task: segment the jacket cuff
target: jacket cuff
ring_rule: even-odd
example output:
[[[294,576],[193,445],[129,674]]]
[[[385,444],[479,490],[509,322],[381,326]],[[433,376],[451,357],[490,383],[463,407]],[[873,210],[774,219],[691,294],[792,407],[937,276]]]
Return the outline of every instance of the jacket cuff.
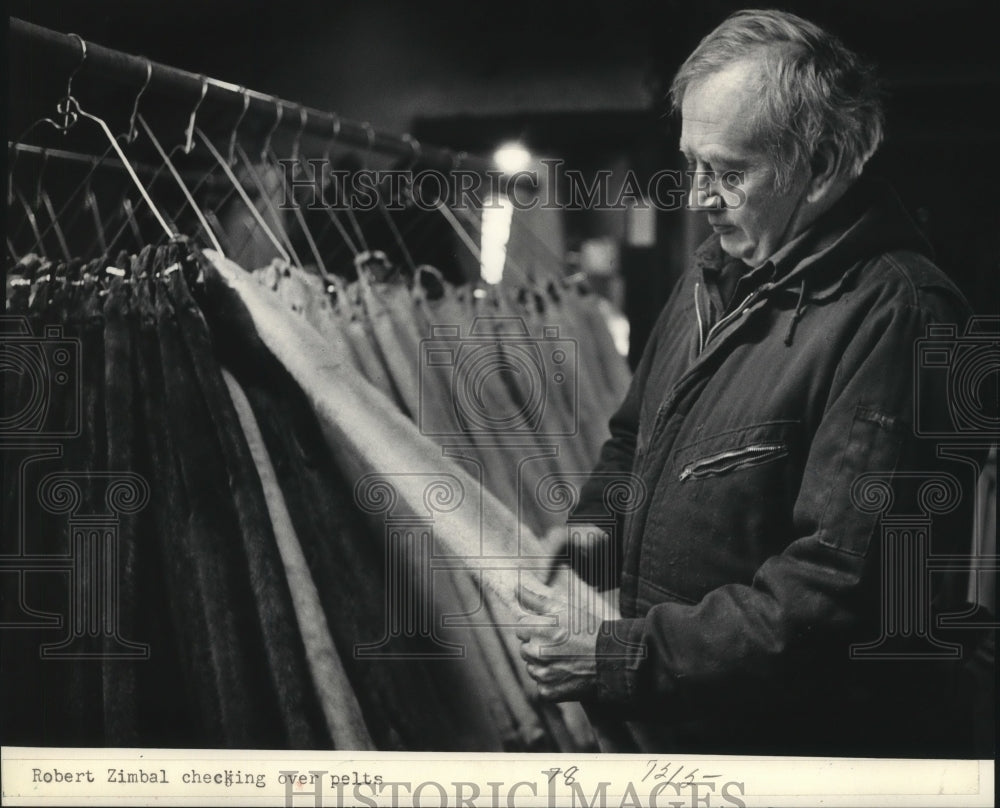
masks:
[[[645,618],[604,621],[598,635],[596,653],[598,688],[598,698],[599,702],[623,705],[632,701],[637,690],[639,668],[647,653],[643,640]]]

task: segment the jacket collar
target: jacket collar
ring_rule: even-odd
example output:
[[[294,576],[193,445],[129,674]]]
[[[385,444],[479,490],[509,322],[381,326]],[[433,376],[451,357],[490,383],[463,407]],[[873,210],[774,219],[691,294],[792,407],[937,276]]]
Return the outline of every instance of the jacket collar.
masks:
[[[863,177],[853,184],[837,203],[806,230],[781,248],[762,267],[743,271],[760,275],[761,283],[772,282],[775,290],[798,290],[804,281],[808,282],[810,300],[816,301],[835,296],[863,262],[892,249],[910,249],[932,258],[931,247],[907,213],[901,201],[889,184],[880,179]],[[715,278],[734,260],[722,252],[719,235],[712,234],[695,252],[695,268],[708,281]]]

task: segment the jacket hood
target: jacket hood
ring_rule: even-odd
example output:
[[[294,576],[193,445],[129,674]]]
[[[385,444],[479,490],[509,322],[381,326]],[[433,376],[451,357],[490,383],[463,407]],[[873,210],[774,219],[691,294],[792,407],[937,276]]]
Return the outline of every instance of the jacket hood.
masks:
[[[787,255],[777,268],[777,285],[781,287],[796,286],[808,275],[808,284],[813,293],[831,293],[847,281],[850,267],[858,267],[884,253],[904,250],[918,253],[929,259],[933,258],[933,248],[907,212],[895,191],[884,180],[864,178],[853,185],[837,203],[810,228],[798,249]]]
[[[792,244],[788,250],[780,253],[769,282],[763,290],[769,297],[791,292],[798,298],[786,337],[786,344],[790,344],[797,323],[803,315],[807,305],[835,297],[864,265],[880,255],[893,251],[911,251],[933,259],[932,247],[905,209],[904,205],[890,185],[880,178],[862,177],[849,188],[842,197]],[[695,251],[695,267],[718,266],[733,260],[722,251],[719,236],[714,234]]]

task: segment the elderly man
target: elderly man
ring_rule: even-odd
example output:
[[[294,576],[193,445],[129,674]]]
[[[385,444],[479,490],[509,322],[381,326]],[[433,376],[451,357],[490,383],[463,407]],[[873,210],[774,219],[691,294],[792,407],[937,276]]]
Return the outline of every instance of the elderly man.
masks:
[[[572,521],[603,512],[601,493],[608,474],[632,474],[641,481],[645,499],[609,534],[570,543],[577,572],[613,564],[621,611],[602,620],[585,606],[523,593],[526,608],[562,617],[556,628],[526,618],[518,629],[523,657],[544,698],[579,700],[627,720],[635,750],[736,753],[892,755],[962,754],[966,718],[954,711],[957,667],[953,662],[852,658],[851,649],[880,639],[883,614],[881,531],[876,509],[859,507],[856,483],[864,473],[883,473],[905,483],[916,473],[941,468],[932,445],[914,437],[914,345],[932,323],[964,326],[970,310],[959,291],[927,257],[929,249],[890,189],[861,175],[882,137],[882,114],[872,74],[841,42],[809,22],[779,11],[740,11],[700,42],[672,82],[672,100],[682,119],[680,148],[696,176],[690,204],[703,212],[713,230],[660,316]],[[968,533],[935,530],[938,551],[968,552]],[[924,409],[944,406],[945,390],[928,382],[918,389]]]

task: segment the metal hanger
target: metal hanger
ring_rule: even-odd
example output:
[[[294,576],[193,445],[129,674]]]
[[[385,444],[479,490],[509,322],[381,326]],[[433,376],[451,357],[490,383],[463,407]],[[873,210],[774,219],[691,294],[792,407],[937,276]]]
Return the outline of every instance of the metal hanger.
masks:
[[[64,232],[47,190],[44,186],[45,171],[48,163],[48,152],[43,148],[41,155],[42,164],[40,166],[36,183],[34,207],[36,213],[43,206],[49,219],[49,225],[43,232],[43,236],[51,230],[55,234],[61,253],[67,263],[72,259]]]
[[[177,184],[198,221],[203,231],[216,251],[225,257],[225,253],[217,237],[197,202],[181,177],[179,173],[146,121],[143,116],[139,115],[138,120],[146,135]],[[193,127],[190,134],[193,138]],[[180,211],[175,216],[179,216]]]
[[[214,204],[211,208],[201,205],[200,209],[215,235],[220,243],[226,242],[225,235],[225,230],[218,216],[218,211],[224,207],[235,192],[235,186],[230,182],[229,187]],[[229,138],[228,157],[228,165],[235,166],[236,158],[234,152],[239,127],[250,105],[250,97],[246,88],[240,85],[239,90],[243,99],[242,109],[234,124]],[[190,189],[192,197],[197,197],[202,188],[214,177],[214,167],[204,171],[202,176]],[[231,256],[232,250],[226,250]]]
[[[185,140],[183,148],[185,154],[190,154],[194,146],[194,141],[193,139],[197,113],[206,96],[208,88],[208,79],[204,76],[200,76],[201,82],[201,91],[200,96],[195,106],[190,114],[188,125],[185,130]]]
[[[151,61],[146,60],[146,79],[137,94],[134,100],[129,120],[129,127],[127,132],[121,134],[118,138],[123,138],[127,144],[132,144],[136,139],[138,132],[136,126],[136,121],[140,99],[143,95],[151,82],[153,71]]]
[[[250,97],[246,87],[240,86],[239,90],[243,99],[243,106],[239,116],[234,125],[230,136],[228,150],[228,162],[230,166],[235,166],[236,160],[234,152],[237,141],[238,131],[240,125],[248,110],[250,103]]]
[[[100,247],[100,255],[108,254],[108,246],[104,224],[100,212],[96,195],[93,190],[90,183],[90,178],[96,169],[97,161],[95,157],[93,167],[87,178],[85,190],[85,207],[90,210],[94,221],[94,231],[96,235],[96,239],[95,246]],[[88,252],[87,258],[93,251],[93,245]]]
[[[377,195],[377,206],[384,220],[390,231],[400,253],[412,277],[416,275],[417,267],[400,231],[397,226],[383,198],[383,194],[380,189]],[[419,144],[412,136],[406,135],[404,139],[409,138],[413,156],[410,167],[415,163],[418,152],[414,148],[414,143],[419,150]],[[369,144],[369,152],[374,142],[374,132],[369,128],[370,135]]]
[[[149,181],[150,191],[165,171],[172,177],[181,190],[185,200],[170,218],[170,222],[176,222],[188,206],[192,208],[200,225],[212,243],[217,246],[218,241],[176,168],[173,159],[179,151],[189,155],[193,147],[193,129],[196,123],[198,111],[207,93],[208,79],[201,75],[201,92],[188,118],[188,124],[185,128],[183,141],[173,146],[168,154],[163,148],[142,115],[138,114],[138,103],[152,76],[152,64],[147,60],[147,80],[139,92],[134,102],[129,132],[124,135],[129,143],[133,142],[139,131],[135,125],[138,120],[161,160]],[[126,221],[115,235],[111,242],[112,248],[118,240],[125,228],[131,226],[134,233],[136,224],[132,215]],[[132,209],[126,207],[126,214]]]
[[[121,200],[121,205],[126,217],[126,221],[124,226],[130,228],[136,243],[136,248],[139,249],[145,244],[145,239],[141,231],[136,214],[136,210],[130,198],[126,197]],[[111,257],[111,249],[112,251],[115,243],[109,244],[109,257]]]
[[[370,250],[362,230],[352,208],[347,205],[345,212],[354,232],[363,253],[369,253]],[[362,125],[365,130],[368,140],[368,144],[362,162],[361,171],[368,171],[368,159],[372,148],[374,144],[375,134],[369,122],[363,122]],[[355,264],[358,264],[359,258],[356,254],[355,259]]]
[[[270,194],[257,167],[238,142],[235,150],[242,164],[272,220],[272,226],[266,229],[270,237],[274,236],[280,239],[284,245],[282,253],[289,263],[301,269],[302,263],[285,228],[280,212],[276,209]],[[260,154],[260,163],[274,169],[268,160],[272,135],[277,129],[283,117],[283,102],[277,98],[272,98],[275,108],[275,121],[265,137]],[[264,217],[255,217],[259,223]],[[250,205],[260,213],[256,205]]]
[[[361,252],[340,220],[334,207],[328,204],[323,205],[331,222],[354,258]],[[324,166],[332,169],[332,149],[339,138],[341,129],[341,121],[339,115],[331,113],[333,119],[332,138],[328,141],[324,150],[323,158]],[[325,176],[321,180],[321,186],[324,200],[328,199],[326,192]],[[339,182],[330,169],[328,173],[332,182]],[[325,228],[320,234],[320,241],[326,232]],[[339,200],[339,187],[336,194]]]
[[[294,188],[289,189],[285,183],[285,173],[278,168],[278,161],[269,146],[267,156],[274,169],[279,171],[286,194],[285,199],[290,201],[293,212],[310,249],[321,277],[326,281],[329,281],[329,273],[319,251],[315,240],[303,213],[294,196]],[[308,122],[308,110],[303,106],[299,106],[300,126],[293,142],[290,158],[294,166],[300,166],[300,149],[301,139]]]
[[[233,188],[279,254],[286,262],[291,263],[291,258],[285,248],[264,219],[256,206],[250,198],[242,184],[230,166],[201,129],[196,127],[195,134],[206,147],[213,158],[229,180]],[[235,148],[245,157],[241,147],[236,143]]]
[[[48,118],[43,118],[33,123],[17,141],[22,142],[26,134],[42,123],[47,123],[64,134],[76,125],[81,118],[89,120],[98,126],[108,142],[115,152],[132,181],[160,226],[169,238],[176,238],[177,234],[168,224],[164,217],[152,200],[111,130],[103,119],[84,110],[72,93],[73,79],[86,63],[87,57],[87,44],[78,34],[69,34],[78,40],[81,50],[81,60],[68,78],[66,96],[56,105],[57,112],[64,117],[61,123]]]
[[[6,206],[9,211],[13,207],[15,202],[19,202],[24,210],[26,216],[12,232],[8,225],[7,235],[9,243],[17,239],[26,222],[36,237],[36,242],[39,241],[40,234],[36,218],[33,211],[23,196],[17,188],[14,175],[14,168],[17,161],[18,153],[14,148],[14,144],[10,144],[8,152],[8,164],[7,169],[8,177],[6,199]]]
[[[274,133],[280,125],[283,117],[284,110],[282,101],[278,98],[272,97],[276,114],[274,123],[266,135],[262,145],[260,156],[261,161],[265,160],[270,147],[271,139]]]
[[[81,189],[90,188],[91,180],[101,162],[112,150],[109,145],[100,157],[90,156],[90,169],[74,190],[70,193],[57,211],[44,184],[44,175],[49,156],[48,150],[43,147],[38,150],[42,162],[36,182],[36,187],[33,212],[37,213],[41,208],[45,208],[50,223],[43,228],[39,227],[35,246],[43,242],[51,231],[55,234],[64,257],[69,254],[68,241],[65,234],[71,232],[86,208],[86,201],[83,206],[76,202]],[[8,208],[12,207],[15,201],[14,186],[14,167],[19,155],[18,143],[11,143],[9,152],[10,160],[8,167],[9,178],[7,201]],[[11,234],[16,241],[23,223]],[[75,210],[67,217],[67,213],[75,204]],[[56,154],[62,154],[57,149]]]
[[[33,248],[37,247],[41,256],[47,260],[48,256],[45,249],[44,242],[34,211],[28,203],[20,189],[16,187],[11,177],[9,188],[9,194],[18,201],[24,211],[26,219],[35,238]]]
[[[229,245],[224,227],[219,217],[219,213],[225,206],[236,192],[236,185],[230,180],[227,190],[217,199],[212,207],[205,207],[201,209],[209,222],[219,241]],[[250,96],[245,85],[238,88],[243,100],[242,108],[233,126],[229,137],[226,162],[230,168],[235,168],[237,159],[234,151],[238,141],[238,130],[250,106]],[[217,165],[205,171],[203,177],[192,187],[192,193],[197,194],[203,186],[214,174]],[[226,251],[231,255],[235,254],[231,248]]]
[[[213,247],[224,256],[224,251],[213,229],[210,225],[191,191],[187,186],[170,157],[166,152],[143,116],[139,114],[138,121],[146,135],[181,191],[186,201],[185,205],[190,207],[197,219],[202,230],[211,242]],[[185,131],[184,153],[189,155],[194,145],[193,139],[197,113],[207,93],[208,80],[202,75],[201,94],[190,116],[188,126]],[[184,206],[174,214],[174,219],[179,218]]]
[[[458,236],[460,240],[468,249],[479,265],[482,266],[482,253],[480,248],[475,242],[444,200],[437,199],[433,206],[439,211]],[[451,171],[454,172],[468,153],[460,152],[453,155]]]

